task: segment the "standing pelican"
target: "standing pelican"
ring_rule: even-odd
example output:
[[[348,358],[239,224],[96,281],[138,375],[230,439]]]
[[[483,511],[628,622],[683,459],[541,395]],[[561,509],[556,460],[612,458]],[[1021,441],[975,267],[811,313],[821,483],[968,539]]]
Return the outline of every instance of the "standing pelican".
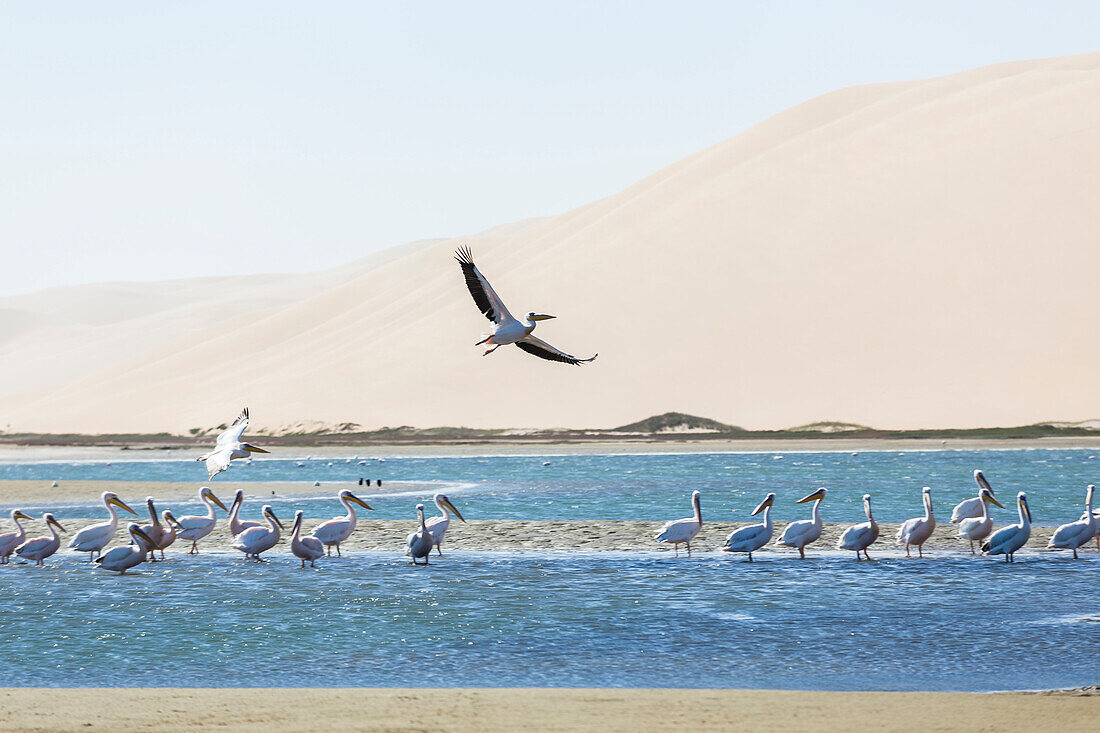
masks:
[[[113,547],[94,561],[102,568],[124,574],[126,570],[140,564],[145,561],[147,552],[151,554],[151,550],[155,547],[155,542],[141,528],[136,522],[130,522],[127,529],[132,539],[130,544]]]
[[[989,491],[990,495],[994,493],[992,489],[981,470],[975,470],[973,476],[979,488],[979,495],[975,498],[964,500],[955,506],[950,519],[951,523],[957,523],[966,518],[974,518],[982,516],[984,510],[983,506],[984,502],[981,496],[981,489],[985,489]]]
[[[839,539],[837,549],[855,551],[857,562],[860,558],[861,550],[868,561],[870,559],[866,549],[877,540],[879,535],[879,526],[873,518],[871,508],[871,497],[868,493],[862,496],[867,522],[862,523],[851,526],[844,531]]]
[[[1026,493],[1020,492],[1017,498],[1019,517],[1019,522],[996,531],[981,547],[983,553],[991,555],[1004,554],[1007,562],[1014,562],[1014,553],[1026,544],[1030,536],[1032,519]]]
[[[922,499],[925,511],[924,516],[907,520],[899,529],[896,536],[897,544],[904,544],[906,549],[906,558],[911,557],[910,550],[910,544],[918,547],[919,558],[923,557],[922,545],[931,537],[936,525],[931,498],[931,487],[923,487],[922,492]]]
[[[1067,549],[1072,549],[1074,559],[1078,559],[1077,548],[1085,544],[1097,534],[1096,519],[1092,509],[1095,486],[1090,484],[1086,490],[1085,511],[1080,520],[1059,526],[1049,541],[1048,548]]]
[[[235,537],[232,547],[260,561],[260,554],[272,548],[279,542],[280,530],[284,527],[274,514],[271,505],[263,505],[262,514],[268,521],[268,527],[261,526],[249,528]]]
[[[461,248],[456,251],[456,259],[460,265],[468,288],[478,309],[494,324],[493,332],[474,345],[489,345],[483,355],[488,355],[503,345],[514,344],[523,351],[543,359],[574,365],[592,362],[598,354],[586,359],[577,358],[560,350],[532,335],[537,322],[554,318],[555,316],[531,312],[527,314],[523,322],[513,317],[492,287],[474,264],[471,251],[467,248]]]
[[[240,489],[236,489],[233,502],[231,505],[228,517],[228,525],[230,532],[233,536],[237,536],[247,529],[254,527],[263,527],[265,523],[252,520],[239,520],[239,514],[243,504],[244,492]]]
[[[425,523],[424,504],[418,504],[416,508],[419,522],[419,530],[409,535],[406,542],[407,548],[405,557],[411,557],[414,564],[418,564],[417,560],[423,557],[425,565],[429,564],[430,552],[434,544],[431,533]]]
[[[57,521],[51,513],[44,513],[43,519],[51,535],[38,537],[27,540],[16,548],[15,553],[24,559],[33,560],[37,566],[43,566],[45,559],[53,555],[60,547],[60,538],[56,530],[66,531]]]
[[[174,542],[176,534],[174,529],[165,526],[158,515],[152,497],[147,497],[146,502],[152,522],[141,526],[142,531],[152,539],[154,543],[149,553],[149,562],[157,562],[155,551],[160,550],[162,559],[164,559],[163,549]]]
[[[740,528],[731,533],[727,539],[722,549],[725,552],[748,552],[748,560],[752,563],[752,552],[764,547],[771,539],[773,535],[773,524],[769,514],[775,498],[775,493],[768,493],[762,502],[752,511],[751,516],[755,516],[762,512],[764,513],[763,522]]]
[[[995,498],[990,490],[983,487],[979,493],[979,498],[983,498],[982,513],[980,517],[963,519],[958,523],[959,529],[958,536],[969,540],[971,554],[975,554],[974,549],[974,542],[981,542],[991,533],[993,525],[992,519],[989,515],[988,504],[994,504],[999,507],[1004,508],[1002,504]]]
[[[820,538],[823,528],[823,523],[819,511],[820,504],[827,494],[827,489],[823,487],[795,502],[799,504],[814,501],[811,520],[802,520],[790,523],[775,544],[779,546],[785,546],[798,548],[801,559],[805,558],[804,547]]]
[[[325,554],[324,546],[318,539],[312,536],[301,537],[300,535],[303,518],[303,512],[299,509],[296,513],[292,530],[290,546],[292,554],[301,559],[301,567],[304,568],[307,559],[310,563],[311,567],[315,567],[314,561]]]
[[[427,521],[426,525],[432,536],[433,543],[437,551],[438,555],[442,555],[440,547],[449,525],[451,511],[462,521],[466,522],[463,517],[447,496],[441,493],[436,493],[433,498],[436,506],[440,509],[442,516],[434,517]]]
[[[8,564],[10,556],[15,550],[20,545],[25,541],[26,535],[25,530],[20,523],[20,519],[33,521],[33,518],[21,510],[12,510],[10,516],[16,527],[16,531],[0,534],[0,564]]]
[[[113,538],[117,528],[118,518],[115,507],[119,507],[136,516],[136,512],[127,505],[114,492],[104,492],[101,497],[103,503],[109,514],[109,520],[104,523],[87,526],[77,532],[69,542],[68,547],[80,552],[88,552],[90,561],[105,548]]]
[[[348,512],[344,517],[337,517],[322,523],[313,529],[310,535],[321,541],[325,545],[329,556],[334,545],[337,550],[338,556],[340,556],[340,544],[348,539],[355,529],[357,522],[356,512],[350,504],[354,503],[372,511],[371,507],[348,490],[341,490],[338,495],[338,499]]]
[[[189,540],[193,543],[188,554],[195,554],[199,553],[197,541],[209,535],[216,525],[215,505],[224,511],[229,512],[225,506],[209,487],[201,487],[199,494],[200,501],[207,507],[207,515],[187,515],[174,520],[178,531],[178,537],[185,540]]]
[[[233,424],[218,436],[214,450],[196,459],[198,461],[204,461],[208,470],[208,480],[227,469],[233,459],[249,458],[250,453],[269,453],[269,451],[257,447],[249,443],[242,442],[241,438],[248,425],[249,419],[249,411],[246,406],[242,411]]]
[[[691,553],[690,542],[699,532],[702,526],[700,492],[696,490],[692,494],[691,500],[693,508],[693,516],[669,522],[665,524],[656,536],[656,540],[660,543],[672,543],[678,557],[678,545],[685,542],[689,558]]]

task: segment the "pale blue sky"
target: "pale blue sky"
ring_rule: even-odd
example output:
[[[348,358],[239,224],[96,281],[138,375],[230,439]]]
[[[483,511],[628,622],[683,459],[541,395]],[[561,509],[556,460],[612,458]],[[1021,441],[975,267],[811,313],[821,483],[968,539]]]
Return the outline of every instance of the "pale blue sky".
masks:
[[[558,213],[614,192],[673,161],[733,135],[792,104],[846,85],[941,75],[994,62],[1097,51],[1100,3],[1080,2],[956,2],[532,3],[71,2],[0,4],[0,234],[3,244],[0,296],[56,285],[114,279],[149,280],[210,274],[305,270],[334,266],[379,248],[425,237],[461,235],[525,217]]]

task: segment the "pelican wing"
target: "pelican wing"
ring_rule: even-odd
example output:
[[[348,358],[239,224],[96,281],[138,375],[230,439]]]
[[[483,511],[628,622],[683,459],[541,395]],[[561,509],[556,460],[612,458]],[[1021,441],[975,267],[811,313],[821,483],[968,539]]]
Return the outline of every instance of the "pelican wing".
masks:
[[[249,411],[246,406],[231,426],[219,435],[216,442],[215,453],[227,447],[235,446],[240,440],[248,425],[249,419]]]
[[[206,457],[205,463],[208,471],[208,480],[213,478],[216,475],[228,469],[231,459],[232,448],[228,445],[224,447],[220,447]],[[227,433],[222,433],[223,437]]]
[[[528,335],[514,345],[526,352],[543,359],[574,365],[578,365],[593,361],[598,355],[585,359],[575,357],[562,351],[542,340],[532,335]]]
[[[463,247],[456,250],[455,258],[460,265],[468,288],[478,309],[492,322],[499,324],[513,319],[511,314],[485,277],[479,271],[473,261],[471,250],[467,247]]]

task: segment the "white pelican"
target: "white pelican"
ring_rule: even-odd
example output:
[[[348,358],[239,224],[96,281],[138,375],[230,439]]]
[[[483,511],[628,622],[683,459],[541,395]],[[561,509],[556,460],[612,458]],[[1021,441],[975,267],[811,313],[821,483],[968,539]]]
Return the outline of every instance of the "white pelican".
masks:
[[[314,561],[325,554],[324,547],[320,541],[314,537],[310,536],[301,537],[300,533],[303,519],[303,512],[299,509],[295,514],[290,543],[291,552],[302,561],[301,567],[305,568],[305,562],[309,560],[311,567],[315,567]]]
[[[228,510],[209,487],[201,487],[199,494],[200,501],[207,507],[207,515],[187,515],[173,520],[177,528],[179,538],[193,542],[188,554],[195,554],[199,553],[197,541],[209,535],[216,525],[215,505],[228,513]]]
[[[451,511],[464,523],[465,521],[463,517],[447,496],[441,493],[436,493],[433,498],[436,506],[440,509],[442,516],[432,518],[425,523],[432,536],[433,544],[441,557],[441,551],[440,547],[449,525]]]
[[[425,561],[425,565],[429,564],[429,556],[434,543],[430,532],[425,523],[424,504],[418,504],[416,508],[419,522],[419,529],[407,537],[406,545],[407,545],[406,557],[411,557],[414,564],[418,564],[417,560],[422,557]]]
[[[24,559],[33,560],[37,566],[43,566],[45,559],[57,552],[60,547],[60,538],[56,530],[66,531],[57,521],[51,513],[44,513],[43,519],[51,535],[38,537],[27,540],[16,548],[15,553]]]
[[[877,540],[879,535],[879,528],[877,523],[873,518],[871,508],[871,497],[868,493],[862,496],[867,522],[850,526],[842,534],[838,541],[837,549],[855,551],[857,562],[860,558],[861,550],[866,558],[870,560],[867,548]]]
[[[990,537],[981,547],[983,553],[991,555],[1004,554],[1007,562],[1014,562],[1014,553],[1026,544],[1030,537],[1031,527],[1031,514],[1025,492],[1020,492],[1017,497],[1019,520],[1017,524],[1007,526],[993,533]]]
[[[68,547],[80,552],[88,552],[90,561],[112,541],[117,528],[118,518],[115,506],[119,507],[136,516],[136,512],[127,505],[114,492],[103,492],[101,499],[109,514],[109,520],[104,523],[87,526],[77,532],[69,542]]]
[[[344,517],[337,517],[322,523],[313,529],[310,534],[322,542],[326,547],[328,554],[331,554],[331,548],[335,546],[340,557],[340,544],[348,539],[356,527],[357,519],[355,511],[351,503],[357,504],[369,510],[373,509],[349,490],[341,490],[338,495],[338,499],[348,512]]]
[[[176,533],[174,529],[162,522],[156,511],[152,497],[147,497],[146,501],[151,520],[149,524],[141,525],[142,531],[152,539],[154,544],[150,552],[149,562],[158,562],[154,552],[160,549],[161,559],[165,559],[163,549],[175,541]]]
[[[690,542],[699,532],[702,526],[700,493],[697,489],[692,494],[691,500],[694,512],[692,517],[684,518],[666,523],[655,537],[659,543],[673,543],[677,557],[679,543],[685,543],[690,558]]]
[[[145,533],[137,523],[132,522],[126,527],[132,539],[130,544],[113,547],[95,560],[102,568],[124,574],[126,570],[144,562],[147,554],[155,545],[154,541]]]
[[[233,459],[247,458],[252,453],[269,453],[269,451],[257,447],[249,443],[242,442],[241,438],[248,425],[249,419],[249,411],[246,406],[242,411],[233,424],[218,436],[214,450],[196,459],[198,461],[204,461],[208,470],[208,480],[227,469]]]
[[[12,510],[10,516],[16,527],[16,531],[0,534],[0,564],[7,564],[11,555],[19,545],[25,541],[26,533],[19,520],[24,520],[33,521],[33,518],[21,510]]]
[[[748,560],[752,563],[752,552],[764,547],[771,539],[773,535],[773,524],[769,514],[775,498],[775,493],[768,493],[764,499],[753,511],[750,515],[755,516],[762,512],[764,513],[763,522],[743,527],[732,532],[727,539],[722,549],[725,552],[748,552]]]
[[[805,558],[804,547],[820,538],[823,528],[823,523],[820,516],[819,509],[820,504],[827,494],[827,490],[823,487],[795,502],[802,503],[813,501],[812,516],[811,520],[802,520],[788,524],[781,536],[776,542],[776,546],[785,546],[797,548],[801,558]]]
[[[1078,559],[1077,548],[1085,544],[1095,536],[1097,531],[1096,518],[1093,513],[1092,508],[1095,486],[1090,484],[1087,488],[1084,515],[1077,521],[1059,526],[1049,541],[1048,548],[1069,549],[1073,550],[1073,558]]]
[[[459,248],[456,252],[456,259],[460,265],[468,288],[478,308],[494,325],[492,333],[475,344],[490,346],[482,355],[488,355],[503,345],[514,344],[524,351],[543,359],[574,365],[592,362],[598,354],[586,359],[575,357],[560,350],[532,335],[537,322],[554,318],[554,316],[532,312],[528,313],[523,322],[513,317],[490,284],[474,264],[471,251],[467,248]]]
[[[979,495],[974,498],[965,500],[955,506],[950,519],[951,523],[957,523],[964,519],[980,517],[985,509],[983,508],[984,502],[981,496],[981,489],[987,489],[992,496],[994,492],[988,482],[985,478],[983,472],[979,470],[975,470],[973,476],[979,488]]]
[[[244,493],[242,489],[237,489],[228,516],[228,526],[231,534],[235,536],[252,527],[263,527],[265,523],[251,520],[240,520],[239,517],[240,510],[243,504]]]
[[[925,487],[921,490],[925,513],[923,517],[913,518],[908,520],[902,524],[897,533],[896,538],[897,544],[904,544],[906,549],[906,558],[911,557],[910,550],[910,544],[918,547],[918,557],[923,558],[922,546],[930,538],[936,526],[931,497],[931,487]]]
[[[270,549],[278,543],[280,535],[280,530],[284,527],[273,512],[270,505],[263,505],[262,514],[268,521],[268,527],[255,527],[249,528],[235,537],[232,547],[259,561],[261,553]]]
[[[995,498],[990,490],[983,487],[979,493],[979,497],[983,499],[982,513],[980,517],[963,519],[958,523],[959,531],[958,536],[969,540],[971,554],[974,554],[974,542],[981,542],[992,532],[993,522],[988,511],[988,504],[992,503],[999,507],[1004,508],[1002,504]]]

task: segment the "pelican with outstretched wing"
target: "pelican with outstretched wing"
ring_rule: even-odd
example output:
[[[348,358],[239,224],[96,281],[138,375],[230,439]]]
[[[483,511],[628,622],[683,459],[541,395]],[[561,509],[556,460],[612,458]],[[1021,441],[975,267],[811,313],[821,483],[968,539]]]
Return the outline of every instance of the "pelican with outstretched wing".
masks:
[[[598,354],[586,359],[573,356],[532,335],[538,321],[552,319],[556,316],[532,312],[527,313],[523,321],[514,317],[475,265],[469,247],[458,248],[455,256],[462,270],[466,284],[478,308],[494,325],[492,333],[475,344],[489,346],[483,355],[487,355],[504,345],[514,344],[523,351],[543,359],[573,365],[579,365],[593,361]]]
[[[241,440],[244,432],[248,428],[249,416],[249,409],[245,407],[232,425],[218,436],[216,444],[212,451],[196,459],[198,461],[204,461],[208,470],[208,480],[227,469],[232,459],[248,458],[251,453],[268,453],[268,451]]]

